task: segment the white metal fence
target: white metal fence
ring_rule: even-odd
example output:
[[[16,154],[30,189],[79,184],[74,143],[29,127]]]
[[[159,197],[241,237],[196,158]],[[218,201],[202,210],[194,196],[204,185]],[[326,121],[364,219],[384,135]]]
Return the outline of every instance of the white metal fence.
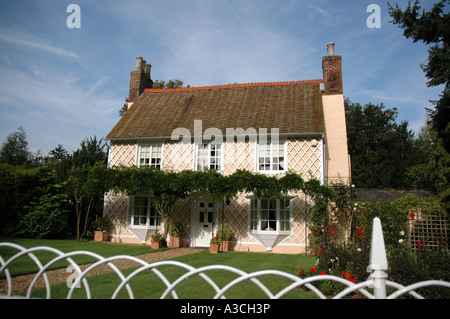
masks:
[[[120,282],[112,296],[114,300],[124,288],[130,298],[135,298],[130,282],[134,277],[146,271],[151,271],[159,277],[166,287],[160,298],[164,299],[169,296],[178,299],[176,288],[183,281],[193,276],[199,276],[215,290],[214,299],[225,299],[225,295],[228,290],[243,281],[250,280],[266,294],[268,298],[275,299],[281,298],[289,292],[300,287],[308,289],[322,299],[328,299],[325,295],[313,285],[315,282],[329,280],[343,284],[345,288],[332,298],[338,299],[343,298],[357,291],[370,299],[394,299],[406,294],[420,299],[424,297],[415,292],[416,289],[429,286],[441,286],[450,288],[450,283],[438,280],[429,280],[406,286],[387,280],[388,267],[380,219],[375,218],[373,227],[370,262],[368,279],[360,283],[354,283],[339,277],[328,275],[324,275],[302,278],[285,272],[274,270],[266,270],[247,273],[239,269],[224,265],[212,265],[198,268],[179,262],[170,260],[148,263],[136,257],[123,255],[105,258],[97,254],[87,251],[79,251],[64,253],[59,250],[49,247],[25,248],[19,245],[11,243],[0,243],[0,247],[10,247],[18,250],[17,254],[5,261],[0,254],[0,276],[5,278],[7,285],[7,293],[0,294],[0,298],[32,298],[32,292],[39,278],[43,278],[45,284],[46,298],[51,298],[51,285],[47,272],[50,266],[59,261],[66,260],[75,272],[75,280],[71,284],[66,298],[72,298],[75,289],[83,287],[88,299],[92,298],[89,282],[86,277],[88,273],[102,265],[106,265],[120,278]],[[29,285],[25,296],[13,295],[13,281],[8,267],[15,260],[24,255],[28,256],[35,263],[39,270]],[[268,275],[283,277],[293,282],[288,286],[274,294],[257,278]],[[210,270],[219,270],[233,273],[239,276],[220,288],[207,274]],[[169,265],[183,268],[186,272],[173,282],[169,281],[158,268]],[[126,277],[113,262],[119,260],[127,260],[132,261],[140,265]],[[85,255],[98,259],[83,271],[73,260],[74,256]],[[58,255],[43,266],[35,254],[39,251],[48,251]],[[387,296],[386,291],[387,286],[397,289],[393,293]]]

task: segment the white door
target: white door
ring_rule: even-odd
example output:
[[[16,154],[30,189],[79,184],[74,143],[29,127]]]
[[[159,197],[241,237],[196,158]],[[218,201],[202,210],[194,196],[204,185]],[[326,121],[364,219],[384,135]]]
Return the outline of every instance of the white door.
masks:
[[[193,213],[193,226],[194,235],[193,233],[194,245],[196,247],[209,247],[211,238],[214,231],[215,220],[214,207],[214,203],[211,201],[200,201],[195,204],[196,206]]]

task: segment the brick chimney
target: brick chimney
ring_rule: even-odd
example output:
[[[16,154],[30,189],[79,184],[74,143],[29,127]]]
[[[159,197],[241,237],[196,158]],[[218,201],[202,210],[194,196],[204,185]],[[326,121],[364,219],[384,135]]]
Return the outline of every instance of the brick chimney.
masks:
[[[327,43],[328,56],[324,56],[322,60],[322,64],[324,85],[324,94],[326,95],[343,94],[342,69],[342,57],[335,55],[334,49],[335,45],[333,42]]]
[[[136,57],[136,67],[130,74],[130,84],[128,102],[129,103],[128,108],[133,103],[146,88],[151,88],[153,85],[153,81],[151,80],[150,73],[151,65],[146,63],[146,61],[141,57]]]

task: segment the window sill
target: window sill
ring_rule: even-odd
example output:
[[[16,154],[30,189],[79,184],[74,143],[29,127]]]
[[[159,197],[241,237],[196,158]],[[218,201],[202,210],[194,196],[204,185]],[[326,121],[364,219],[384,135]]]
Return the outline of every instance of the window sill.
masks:
[[[162,226],[161,225],[155,226],[145,226],[135,225],[127,224],[127,228],[132,229],[143,229],[152,230],[161,229]]]
[[[251,234],[254,235],[290,235],[291,233],[291,231],[285,231],[267,230],[251,230]]]

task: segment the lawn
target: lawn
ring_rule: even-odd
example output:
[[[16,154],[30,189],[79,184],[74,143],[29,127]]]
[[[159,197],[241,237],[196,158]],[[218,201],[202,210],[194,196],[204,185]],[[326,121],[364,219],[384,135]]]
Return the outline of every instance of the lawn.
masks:
[[[46,246],[55,248],[65,253],[73,251],[83,250],[93,252],[102,256],[107,257],[117,255],[136,255],[149,253],[167,249],[167,248],[156,250],[146,245],[118,245],[105,242],[97,242],[81,240],[55,240],[33,239],[9,239],[0,239],[0,243],[5,242],[14,243],[27,248],[42,246]],[[23,256],[12,262],[9,268],[12,276],[34,273],[39,270],[33,261],[27,256]],[[56,254],[46,251],[40,251],[35,253],[43,265],[57,256]],[[17,249],[8,247],[0,247],[0,255],[5,261],[19,252]],[[78,264],[84,264],[97,261],[92,257],[79,255],[72,259]],[[62,268],[68,265],[64,260],[51,266],[50,269]],[[4,273],[1,273],[0,278],[5,278]]]
[[[224,252],[217,254],[211,254],[206,250],[201,252],[172,259],[198,268],[209,265],[227,265],[248,272],[271,269],[284,271],[296,275],[302,269],[309,269],[314,266],[315,258],[301,255],[283,255],[259,253]],[[133,278],[130,283],[135,299],[147,299],[160,298],[166,287],[162,281],[151,271],[147,270]],[[186,279],[176,287],[176,291],[179,299],[211,299],[215,294],[214,289],[199,276],[195,275]],[[92,298],[109,299],[120,283],[116,274],[111,273],[88,278]],[[230,289],[226,294],[226,298],[237,299],[255,299],[266,298],[265,294],[253,283],[249,281],[245,281]],[[258,279],[275,294],[293,282],[278,276],[268,275]],[[223,287],[234,279],[239,277],[235,274],[224,270],[211,270],[206,273],[219,287]],[[171,283],[188,271],[175,266],[164,266],[157,268]],[[57,285],[52,288],[52,298],[66,298],[68,291],[66,283]],[[311,293],[298,290],[286,294],[285,298],[316,298]],[[85,291],[82,287],[76,289],[72,298],[85,298]],[[124,288],[119,294],[118,298],[130,298]],[[45,297],[43,289],[32,294],[36,297]],[[125,277],[137,268],[123,271]],[[170,294],[167,298],[171,298]]]
[[[237,268],[249,273],[257,271],[270,269],[283,271],[294,275],[298,274],[300,270],[313,268],[316,258],[302,255],[291,255],[263,253],[223,252],[216,254],[211,254],[206,250],[201,252],[172,259],[198,268],[209,265],[225,265]],[[31,241],[21,241],[20,244],[26,247],[49,245],[66,252],[73,250],[87,250],[94,251],[106,257],[120,254],[133,255],[155,251],[147,246],[137,246],[115,245],[102,243],[71,241]],[[160,298],[166,287],[152,271],[147,270],[132,279],[130,283],[135,298],[139,299],[154,298]],[[197,274],[180,283],[175,289],[180,299],[195,299],[212,298],[215,293],[214,289]],[[110,298],[120,282],[116,274],[110,273],[88,278],[89,285],[93,298],[105,299]],[[265,294],[253,283],[247,280],[230,289],[226,294],[226,298],[239,299],[253,299],[266,298]],[[267,275],[258,278],[274,294],[293,282],[279,276]],[[206,273],[220,288],[239,276],[233,273],[223,270],[211,270]],[[171,283],[184,274],[187,270],[174,266],[164,266],[158,269]],[[68,291],[67,283],[52,286],[52,298],[66,298]],[[288,298],[316,298],[310,293],[297,289],[284,296]],[[75,289],[73,298],[86,298],[83,287]],[[45,297],[44,288],[33,292],[33,297]],[[119,294],[118,298],[130,298],[124,288]],[[125,277],[137,268],[123,271]],[[55,256],[52,253],[47,258]]]

